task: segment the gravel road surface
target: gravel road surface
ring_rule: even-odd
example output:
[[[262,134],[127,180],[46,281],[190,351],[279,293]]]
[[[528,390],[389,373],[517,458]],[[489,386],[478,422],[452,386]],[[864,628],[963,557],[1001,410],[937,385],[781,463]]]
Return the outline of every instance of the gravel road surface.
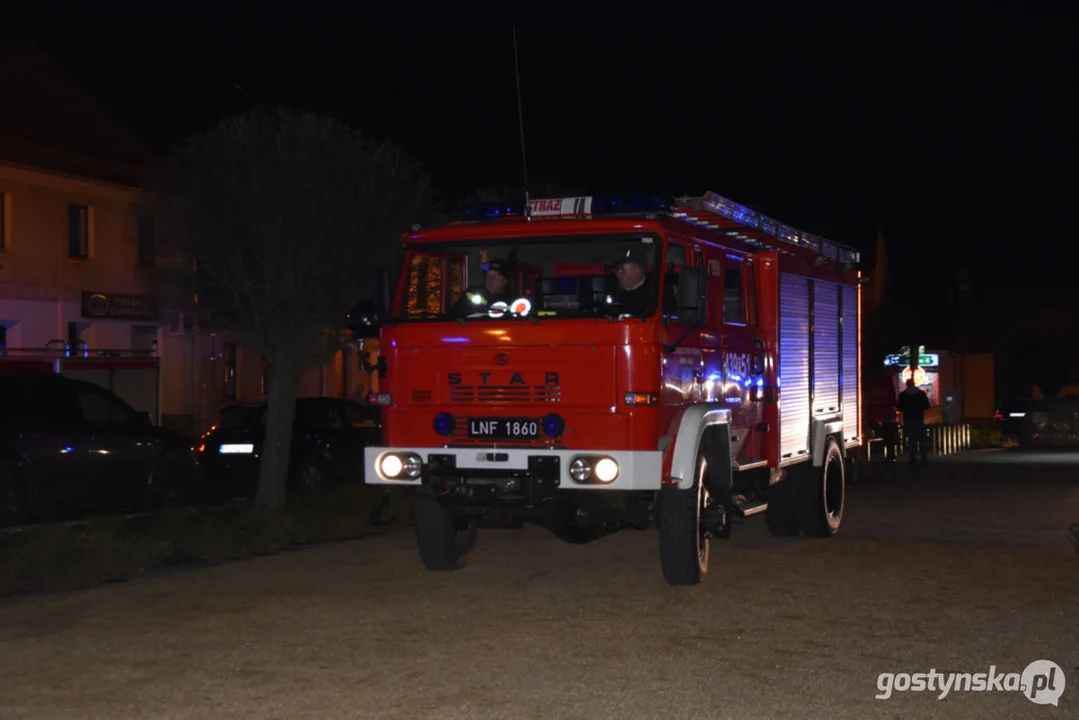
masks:
[[[1079,718],[1079,557],[1065,530],[1079,519],[1079,455],[990,452],[946,458],[927,467],[873,466],[848,493],[847,517],[840,535],[826,542],[770,538],[761,516],[743,521],[729,541],[715,543],[708,578],[697,588],[670,588],[661,580],[655,531],[624,531],[581,546],[565,544],[539,528],[484,531],[466,569],[454,574],[423,573],[409,532],[154,577],[77,593],[19,600],[0,605],[0,720],[19,718],[311,718],[768,718]],[[1035,704],[1019,692],[896,692],[888,699],[876,699],[880,673],[1018,672],[1040,658],[1060,665],[1068,682],[1057,706]]]

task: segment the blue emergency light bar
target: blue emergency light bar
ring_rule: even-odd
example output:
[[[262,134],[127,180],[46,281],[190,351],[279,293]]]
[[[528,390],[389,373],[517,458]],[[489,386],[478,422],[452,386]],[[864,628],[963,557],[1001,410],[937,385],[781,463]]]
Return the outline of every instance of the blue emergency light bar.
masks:
[[[531,200],[528,204],[531,218],[594,217],[656,213],[669,213],[688,222],[712,228],[716,228],[714,222],[677,209],[686,204],[729,219],[742,225],[759,230],[781,242],[811,250],[827,260],[854,265],[860,262],[860,253],[856,250],[788,226],[710,191],[702,197],[679,199],[653,195],[601,196],[582,196]],[[464,212],[466,219],[475,221],[525,216],[525,202],[483,203],[470,206]],[[740,236],[744,241],[756,244],[756,239]]]
[[[668,197],[649,195],[629,195],[625,196],[584,196],[557,198],[535,199],[529,202],[530,213],[532,218],[584,217],[670,212],[675,209],[676,203],[673,197]],[[524,201],[513,203],[484,203],[473,205],[465,209],[465,218],[472,220],[493,219],[526,215]]]

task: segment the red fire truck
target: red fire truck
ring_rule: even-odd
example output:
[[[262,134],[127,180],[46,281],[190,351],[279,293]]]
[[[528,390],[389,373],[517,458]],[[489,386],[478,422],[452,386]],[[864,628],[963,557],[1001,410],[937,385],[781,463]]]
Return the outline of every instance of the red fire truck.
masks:
[[[698,584],[708,567],[710,539],[729,537],[732,518],[763,512],[774,535],[830,538],[841,526],[847,473],[863,440],[859,425],[860,312],[858,252],[779,223],[709,191],[703,197],[663,198],[580,197],[534,200],[524,208],[488,206],[472,209],[474,218],[404,236],[404,263],[390,308],[361,302],[349,317],[358,340],[380,338],[380,387],[372,400],[383,406],[385,446],[365,450],[367,484],[414,487],[415,530],[421,558],[428,570],[454,570],[475,541],[477,521],[492,512],[551,526],[611,520],[640,527],[657,522],[661,570],[670,584]],[[646,308],[622,306],[613,269],[628,255],[644,265]],[[497,261],[513,292],[511,302],[484,303],[484,270]]]

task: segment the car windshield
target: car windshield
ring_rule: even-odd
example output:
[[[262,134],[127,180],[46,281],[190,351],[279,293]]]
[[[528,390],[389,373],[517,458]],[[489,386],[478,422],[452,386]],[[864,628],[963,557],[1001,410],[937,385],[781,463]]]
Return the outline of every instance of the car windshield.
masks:
[[[531,319],[597,317],[624,314],[650,315],[656,306],[657,282],[646,285],[649,296],[645,312],[632,313],[619,309],[612,299],[618,287],[614,266],[632,250],[635,257],[643,260],[646,278],[651,278],[660,248],[659,238],[649,235],[571,236],[414,245],[408,248],[403,267],[405,289],[394,315],[397,321],[485,320],[527,317]],[[485,276],[492,270],[504,276],[505,286],[497,276],[491,286],[487,286]]]

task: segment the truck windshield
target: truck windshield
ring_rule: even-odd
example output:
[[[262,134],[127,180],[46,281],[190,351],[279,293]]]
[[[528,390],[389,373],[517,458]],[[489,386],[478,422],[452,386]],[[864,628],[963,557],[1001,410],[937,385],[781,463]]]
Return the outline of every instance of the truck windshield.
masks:
[[[404,289],[394,314],[397,321],[494,320],[518,317],[539,318],[570,318],[651,315],[656,309],[657,283],[653,278],[661,243],[657,236],[625,234],[469,241],[462,243],[432,243],[408,247],[402,268]],[[618,265],[628,257],[642,261],[643,282],[634,306],[620,304]],[[642,279],[630,270],[621,274],[622,282],[638,284]]]

